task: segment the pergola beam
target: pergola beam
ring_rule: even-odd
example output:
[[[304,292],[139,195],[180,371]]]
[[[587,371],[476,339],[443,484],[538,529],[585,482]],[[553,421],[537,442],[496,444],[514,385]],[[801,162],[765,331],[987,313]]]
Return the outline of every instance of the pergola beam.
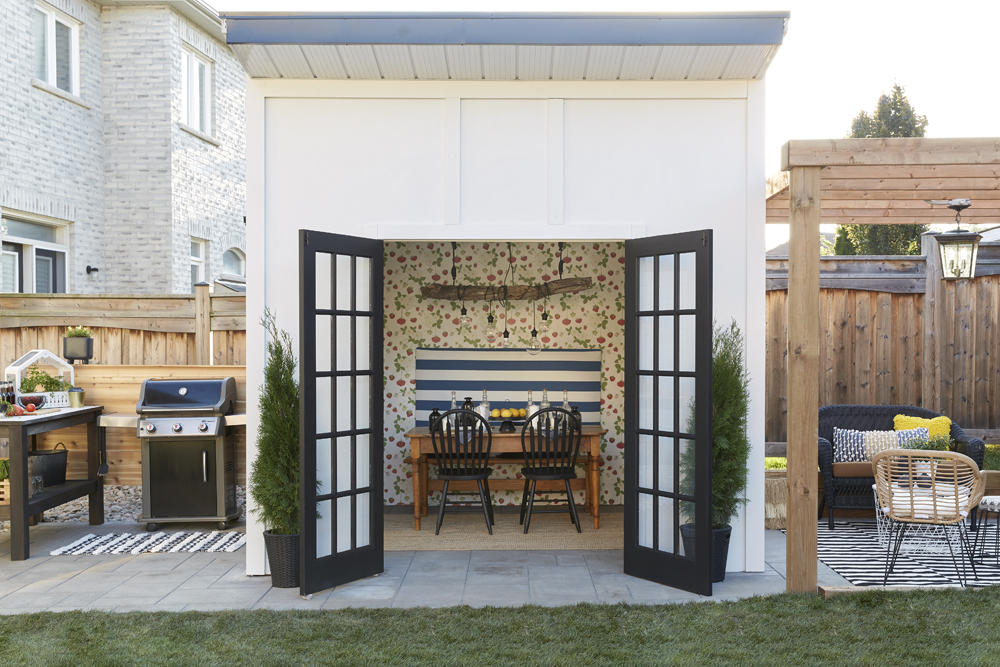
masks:
[[[937,139],[925,138],[888,138],[883,139],[841,139],[788,141],[782,148],[781,169],[785,171],[797,166],[914,165],[962,164],[1000,164],[1000,138]]]

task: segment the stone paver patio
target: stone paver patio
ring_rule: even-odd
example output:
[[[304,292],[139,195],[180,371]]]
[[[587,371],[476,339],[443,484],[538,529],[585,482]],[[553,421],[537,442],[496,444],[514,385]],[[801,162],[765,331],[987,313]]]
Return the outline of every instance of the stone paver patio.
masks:
[[[243,609],[332,609],[350,607],[483,606],[570,605],[582,602],[652,604],[701,600],[723,600],[785,592],[785,539],[781,531],[766,531],[766,571],[761,573],[728,573],[724,582],[715,585],[713,598],[706,598],[624,575],[622,550],[588,551],[480,551],[386,552],[384,573],[313,595],[311,599],[303,599],[296,589],[271,588],[270,577],[245,576],[245,550],[219,554],[200,553],[82,556],[48,556],[49,552],[91,532],[136,532],[142,528],[133,522],[108,523],[98,528],[80,524],[42,524],[31,528],[31,559],[19,562],[10,562],[9,532],[0,533],[0,614],[89,609],[124,611],[169,611]],[[847,585],[846,581],[820,562],[819,582],[828,585]]]

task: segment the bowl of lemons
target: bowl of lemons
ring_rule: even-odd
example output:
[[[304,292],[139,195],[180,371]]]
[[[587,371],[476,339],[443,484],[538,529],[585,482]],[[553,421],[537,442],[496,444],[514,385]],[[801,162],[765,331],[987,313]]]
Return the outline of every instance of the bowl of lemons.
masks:
[[[523,419],[526,415],[526,409],[513,408],[507,406],[491,410],[491,419],[496,420],[502,420],[499,429],[500,433],[512,433],[516,432],[516,425],[514,420]]]

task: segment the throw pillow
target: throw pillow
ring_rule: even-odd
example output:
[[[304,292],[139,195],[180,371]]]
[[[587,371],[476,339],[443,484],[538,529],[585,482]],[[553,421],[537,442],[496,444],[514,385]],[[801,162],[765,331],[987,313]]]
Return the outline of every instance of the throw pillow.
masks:
[[[928,428],[930,437],[943,436],[950,436],[951,421],[946,415],[931,419],[927,419],[899,414],[894,417],[894,430],[899,431],[922,427]]]
[[[866,460],[864,433],[860,431],[835,428],[834,433],[833,451],[834,457],[834,462],[838,463],[847,462],[857,462]]]
[[[895,449],[900,447],[900,440],[897,434],[904,432],[890,431],[866,431],[864,434],[864,445],[866,460],[872,461],[878,452],[888,449]]]
[[[898,437],[898,443],[897,447],[902,448],[906,448],[906,444],[913,439],[929,440],[929,429],[924,427],[920,427],[904,430],[900,430],[892,432]]]

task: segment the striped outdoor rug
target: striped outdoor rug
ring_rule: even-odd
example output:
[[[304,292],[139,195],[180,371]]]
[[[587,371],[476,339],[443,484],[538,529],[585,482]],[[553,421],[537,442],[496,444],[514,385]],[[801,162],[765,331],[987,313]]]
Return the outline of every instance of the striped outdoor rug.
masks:
[[[876,522],[836,521],[834,531],[829,530],[825,519],[819,523],[817,538],[818,559],[856,586],[882,586],[886,559],[886,548],[879,545]],[[946,545],[943,554],[909,554],[901,552],[887,582],[888,586],[960,586],[959,577]],[[997,526],[994,522],[983,529],[986,533],[984,553],[976,552],[976,577],[966,559],[966,576],[970,586],[1000,585],[1000,570],[994,550]],[[979,535],[970,531],[970,539],[975,540]],[[961,553],[956,549],[956,557],[961,559]]]
[[[89,534],[67,545],[49,552],[51,556],[66,555],[90,555],[195,552],[233,552],[241,548],[246,542],[246,533],[213,531],[211,532],[164,532]]]

